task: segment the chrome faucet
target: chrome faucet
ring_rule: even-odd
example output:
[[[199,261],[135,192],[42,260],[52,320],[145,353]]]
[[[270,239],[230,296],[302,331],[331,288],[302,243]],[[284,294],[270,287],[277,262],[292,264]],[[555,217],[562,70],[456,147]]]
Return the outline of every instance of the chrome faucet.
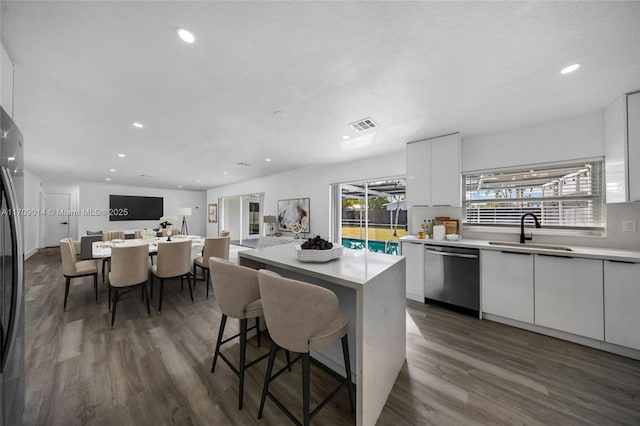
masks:
[[[528,216],[532,216],[534,219],[536,228],[541,228],[541,226],[538,219],[535,214],[531,213],[526,213],[521,216],[521,221],[520,244],[524,244],[526,240],[532,240],[532,236],[526,237],[524,233],[524,221],[527,215]]]

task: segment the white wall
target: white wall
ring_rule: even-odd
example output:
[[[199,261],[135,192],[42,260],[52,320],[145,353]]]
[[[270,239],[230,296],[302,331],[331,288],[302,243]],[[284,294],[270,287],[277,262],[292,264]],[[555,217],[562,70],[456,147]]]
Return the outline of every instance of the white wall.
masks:
[[[223,210],[224,214],[224,220],[222,223],[225,229],[229,231],[231,239],[236,240],[240,239],[240,222],[239,222],[241,202],[241,197],[226,197],[224,200],[224,206]],[[211,235],[217,236],[219,232],[213,231]],[[214,226],[217,224],[207,224],[210,226]]]
[[[43,181],[38,176],[24,168],[24,209],[27,210],[39,211],[43,206],[40,205],[41,199],[43,192]],[[41,224],[41,217],[37,215],[24,216],[23,225],[25,260],[34,254],[40,246],[42,229]]]
[[[13,95],[14,87],[13,83],[14,79],[14,67],[13,62],[9,56],[3,45],[0,44],[0,104],[5,111],[12,117],[14,116],[13,105]]]
[[[88,182],[80,182],[79,187],[79,208],[81,212],[86,209],[102,209],[108,212],[109,206],[109,195],[128,195],[164,197],[164,216],[177,216],[179,222],[174,225],[180,228],[182,219],[177,213],[179,208],[188,207],[192,208],[192,216],[186,218],[188,226],[189,233],[193,235],[204,235],[206,219],[206,196],[204,191],[194,191],[150,188]],[[92,216],[84,215],[78,217],[78,236],[85,234],[87,230],[95,231],[100,230],[133,230],[147,228],[156,228],[160,225],[158,220],[142,221],[117,221],[111,222],[108,215]]]
[[[342,163],[309,167],[217,188],[209,189],[207,193],[208,203],[217,203],[218,197],[245,194],[264,193],[264,199],[262,215],[277,215],[277,200],[295,198],[310,198],[310,235],[318,234],[326,238],[329,237],[329,211],[330,199],[329,184],[390,177],[405,176],[405,150],[386,155]],[[217,224],[207,224],[207,236],[217,235]]]
[[[567,160],[600,156],[604,156],[604,135],[603,110],[598,110],[590,113],[567,119],[558,120],[469,138],[462,137],[462,171],[469,171]]]
[[[603,111],[599,110],[575,117],[468,138],[462,137],[462,171],[477,170],[604,156],[603,131]],[[326,166],[315,166],[208,190],[207,195],[208,203],[216,202],[219,196],[265,192],[262,216],[276,214],[277,201],[281,199],[310,197],[311,234],[329,235],[329,185],[334,183],[364,180],[405,175],[405,150],[388,155]],[[607,235],[582,237],[554,235],[538,235],[534,237],[538,242],[604,247],[638,249],[640,245],[640,232],[621,232],[621,220],[636,220],[640,226],[640,203],[607,204]],[[417,232],[417,227],[423,220],[443,215],[461,219],[464,211],[460,208],[411,209],[409,216],[409,232]],[[519,230],[508,233],[474,233],[464,230],[463,235],[467,238],[493,239],[515,241]],[[217,224],[209,224],[207,228],[208,235],[217,235]]]

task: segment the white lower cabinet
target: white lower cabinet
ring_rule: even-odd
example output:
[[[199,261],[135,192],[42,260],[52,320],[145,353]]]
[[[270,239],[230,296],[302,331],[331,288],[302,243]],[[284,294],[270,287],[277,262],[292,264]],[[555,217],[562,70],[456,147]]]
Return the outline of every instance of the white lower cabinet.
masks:
[[[481,277],[482,311],[491,314],[528,323],[534,323],[534,298],[533,255],[528,253],[519,253],[483,250],[481,260]]]
[[[640,263],[627,263],[604,261],[604,283],[605,341],[611,343],[640,350]]]
[[[536,254],[534,258],[535,284],[535,324],[546,327],[598,340],[604,340],[603,278],[603,261],[599,260],[542,255]]]
[[[409,299],[424,302],[423,258],[424,246],[422,243],[415,243],[403,241],[401,244],[401,254],[406,257],[406,297]]]

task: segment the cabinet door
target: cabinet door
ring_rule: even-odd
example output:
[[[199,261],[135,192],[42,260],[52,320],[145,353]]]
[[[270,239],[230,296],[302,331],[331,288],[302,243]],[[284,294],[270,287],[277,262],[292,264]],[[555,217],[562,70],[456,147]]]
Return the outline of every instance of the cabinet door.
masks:
[[[461,206],[461,183],[460,160],[460,134],[454,134],[431,139],[431,207],[444,206],[453,206],[457,207]]]
[[[628,181],[629,201],[640,201],[640,92],[627,96],[627,115],[628,137]]]
[[[430,206],[430,191],[431,145],[428,140],[408,143],[407,146],[406,181],[406,194],[407,206]]]
[[[535,288],[535,324],[598,340],[604,340],[603,289],[603,260],[550,256],[536,254],[534,258]]]
[[[423,244],[419,243],[403,242],[402,241],[401,246],[402,255],[406,257],[406,297],[409,299],[424,302],[423,260]]]
[[[605,159],[606,199],[607,203],[623,202],[627,201],[627,180],[626,165],[627,161],[626,148],[627,144],[626,123],[626,95],[618,98],[610,104],[604,108],[604,125]]]
[[[604,302],[605,324],[605,341],[616,344],[640,350],[640,264],[632,264],[604,261]]]
[[[511,253],[487,250],[483,250],[481,258],[481,277],[482,311],[488,313],[532,324],[534,320],[534,308],[533,255],[526,253]]]

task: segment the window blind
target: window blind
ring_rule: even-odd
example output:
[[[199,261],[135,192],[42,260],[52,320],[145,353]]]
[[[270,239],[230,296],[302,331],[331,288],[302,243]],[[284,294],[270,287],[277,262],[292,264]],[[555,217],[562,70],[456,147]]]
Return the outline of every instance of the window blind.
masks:
[[[512,226],[519,225],[521,216],[526,213],[535,213],[544,227],[571,229],[604,230],[605,220],[605,200],[603,190],[603,159],[593,159],[553,165],[524,166],[514,169],[463,173],[463,204],[465,208],[465,225]]]

